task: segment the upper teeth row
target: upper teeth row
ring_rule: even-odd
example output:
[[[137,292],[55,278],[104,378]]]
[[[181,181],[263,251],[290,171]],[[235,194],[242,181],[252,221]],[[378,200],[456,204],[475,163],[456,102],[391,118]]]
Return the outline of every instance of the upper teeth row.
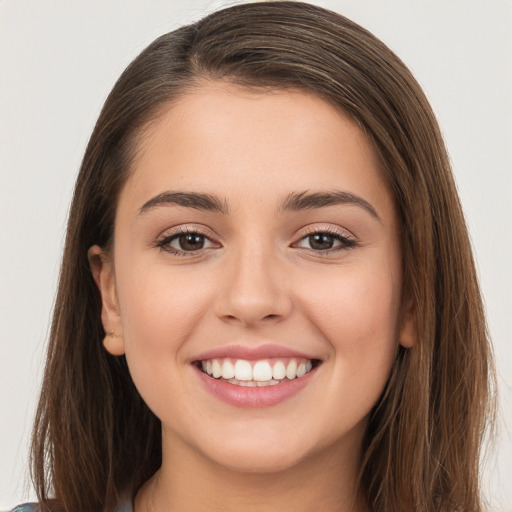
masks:
[[[263,382],[273,380],[294,379],[303,376],[312,369],[312,360],[306,360],[299,362],[295,359],[290,359],[287,365],[281,360],[277,360],[272,364],[267,360],[260,360],[252,363],[247,360],[238,359],[234,363],[229,359],[220,360],[218,359],[211,359],[213,360],[201,361],[202,370],[214,378],[232,379],[234,378],[239,381],[251,381],[251,380]]]

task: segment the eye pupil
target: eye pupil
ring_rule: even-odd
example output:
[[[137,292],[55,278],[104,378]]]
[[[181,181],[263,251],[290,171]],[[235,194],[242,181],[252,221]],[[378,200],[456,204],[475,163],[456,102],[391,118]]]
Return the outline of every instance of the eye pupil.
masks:
[[[179,237],[179,245],[182,250],[189,251],[195,250],[202,249],[204,245],[204,236],[197,234],[187,234]]]
[[[319,233],[309,236],[309,243],[311,248],[319,250],[323,250],[332,248],[334,244],[334,239],[331,235]]]

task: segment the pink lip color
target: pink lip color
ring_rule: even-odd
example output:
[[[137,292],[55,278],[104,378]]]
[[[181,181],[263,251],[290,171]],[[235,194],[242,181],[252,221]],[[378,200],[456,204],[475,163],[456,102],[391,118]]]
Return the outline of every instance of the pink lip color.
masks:
[[[271,386],[257,387],[246,387],[230,384],[229,382],[214,378],[204,373],[196,367],[196,371],[202,383],[210,393],[221,400],[229,404],[239,407],[265,407],[275,405],[285,400],[298,392],[307,385],[317,368],[315,368],[302,377]]]
[[[251,360],[256,360],[272,358],[289,358],[318,359],[313,356],[295,351],[287,348],[276,345],[263,345],[258,347],[239,345],[233,345],[210,350],[202,353],[195,357],[193,361],[202,361],[217,358],[227,358]]]
[[[263,407],[275,405],[287,399],[298,392],[309,383],[318,368],[315,368],[302,377],[271,386],[253,387],[238,386],[222,380],[214,378],[206,374],[194,365],[196,373],[204,386],[212,395],[229,404],[239,407]],[[234,345],[221,347],[204,352],[193,358],[192,363],[218,358],[244,359],[251,361],[274,358],[318,359],[314,356],[299,352],[277,345],[266,344],[258,347],[242,345]]]

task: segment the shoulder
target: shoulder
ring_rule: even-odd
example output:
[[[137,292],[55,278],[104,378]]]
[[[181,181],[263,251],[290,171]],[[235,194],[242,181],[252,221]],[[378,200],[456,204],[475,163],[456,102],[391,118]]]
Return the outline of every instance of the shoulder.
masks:
[[[114,512],[133,512],[133,506],[131,502],[127,501],[123,501],[118,504],[119,505],[115,508]]]
[[[26,503],[17,506],[9,512],[39,512],[40,510],[37,503]],[[123,501],[115,508],[114,512],[133,512],[133,508],[131,503],[127,501]]]
[[[18,506],[11,510],[11,512],[36,512],[38,511],[38,507],[36,503],[26,503],[24,504],[18,505]]]

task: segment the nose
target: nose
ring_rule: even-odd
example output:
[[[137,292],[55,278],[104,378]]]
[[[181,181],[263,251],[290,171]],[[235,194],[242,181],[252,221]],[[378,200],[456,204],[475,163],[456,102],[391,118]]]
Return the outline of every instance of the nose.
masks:
[[[262,323],[278,322],[289,316],[292,309],[292,300],[290,294],[290,286],[286,279],[286,274],[276,255],[272,255],[271,251],[253,250],[248,249],[234,254],[230,261],[226,261],[226,271],[221,288],[216,296],[215,313],[222,321],[241,324],[245,327],[252,327]]]

